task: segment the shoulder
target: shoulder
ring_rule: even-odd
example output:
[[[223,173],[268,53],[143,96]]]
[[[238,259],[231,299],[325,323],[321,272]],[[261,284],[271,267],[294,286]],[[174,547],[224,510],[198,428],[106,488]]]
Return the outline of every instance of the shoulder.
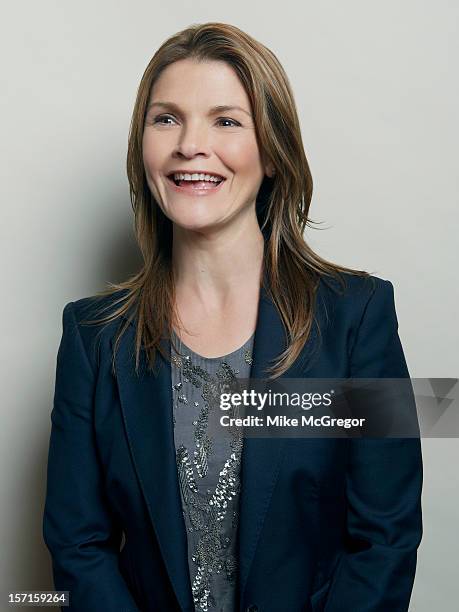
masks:
[[[381,318],[389,316],[393,318],[395,316],[394,287],[391,281],[374,275],[356,275],[349,273],[341,273],[344,284],[333,278],[327,277],[322,277],[319,282],[316,299],[316,308],[321,319],[325,318],[328,324],[339,324],[356,329],[361,323],[364,317],[368,312],[375,313]]]
[[[322,276],[319,283],[321,290],[326,291],[333,294],[337,297],[341,295],[345,299],[349,300],[365,298],[369,298],[376,291],[385,293],[393,287],[391,281],[371,274],[363,275],[347,273],[339,273],[343,283],[339,282],[335,277]]]
[[[93,295],[80,298],[66,304],[65,308],[70,307],[74,312],[77,323],[81,325],[90,320],[105,318],[115,313],[123,304],[128,295],[127,290],[117,290],[107,295]]]
[[[394,287],[391,281],[374,275],[363,276],[346,273],[344,277],[344,289],[338,281],[321,280],[317,293],[316,310],[316,318],[321,330],[325,347],[329,347],[332,352],[338,350],[348,356],[352,376],[370,377],[391,376],[406,376],[407,369],[398,333],[398,323],[394,298]]]
[[[317,295],[321,299],[342,307],[349,309],[360,308],[373,298],[382,299],[389,297],[393,294],[394,289],[391,281],[374,275],[357,275],[349,273],[340,273],[343,283],[334,278],[322,276],[319,282]]]
[[[107,295],[93,295],[80,298],[65,304],[62,315],[63,338],[78,338],[77,343],[81,341],[93,369],[98,365],[101,349],[104,354],[110,354],[110,341],[127,318],[126,314],[107,320],[112,315],[124,304],[124,300],[127,296],[127,290],[122,289]]]

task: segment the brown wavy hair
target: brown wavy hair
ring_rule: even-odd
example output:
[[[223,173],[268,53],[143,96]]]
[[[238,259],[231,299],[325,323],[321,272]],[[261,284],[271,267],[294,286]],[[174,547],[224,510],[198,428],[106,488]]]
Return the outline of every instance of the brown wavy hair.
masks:
[[[100,298],[122,291],[121,296],[108,305],[123,304],[107,316],[85,322],[90,324],[109,323],[124,314],[127,322],[119,331],[115,344],[115,354],[121,336],[131,321],[136,317],[135,368],[138,373],[141,348],[146,351],[149,369],[153,369],[157,350],[167,359],[160,340],[165,337],[172,341],[171,334],[177,320],[172,262],[172,222],[163,212],[151,194],[146,178],[142,154],[142,141],[146,111],[152,87],[164,69],[177,60],[190,59],[197,61],[225,61],[236,73],[250,98],[259,149],[275,166],[275,177],[264,177],[256,201],[257,218],[265,240],[262,283],[279,312],[288,338],[287,348],[269,370],[270,379],[282,375],[298,357],[309,336],[316,318],[314,313],[317,287],[321,277],[333,277],[345,288],[346,282],[342,273],[370,276],[368,272],[339,266],[320,258],[306,243],[303,236],[306,226],[312,227],[315,222],[308,218],[313,186],[312,176],[304,150],[295,102],[289,81],[278,59],[271,50],[235,26],[226,23],[211,22],[190,26],[167,39],[155,53],[145,70],[139,85],[131,121],[128,140],[127,167],[131,202],[134,213],[134,231],[143,259],[141,270],[122,283],[107,283],[108,287],[94,296]]]

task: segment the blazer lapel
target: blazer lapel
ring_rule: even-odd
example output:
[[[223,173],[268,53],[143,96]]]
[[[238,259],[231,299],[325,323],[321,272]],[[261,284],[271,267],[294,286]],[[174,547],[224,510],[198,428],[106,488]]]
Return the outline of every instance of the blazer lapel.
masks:
[[[286,438],[273,437],[271,438],[244,438],[242,457],[242,474],[238,544],[240,580],[240,609],[242,609],[245,588],[269,504],[277,479],[286,444]],[[261,288],[258,316],[252,358],[251,379],[268,379],[267,368],[275,363],[278,357],[287,347],[287,340],[281,318],[268,293]],[[302,376],[298,359],[278,380],[288,377]]]
[[[121,404],[126,431],[137,474],[169,576],[179,603],[183,610],[193,610],[193,603],[188,568],[186,532],[182,512],[179,485],[175,457],[172,414],[172,388],[170,367],[159,354],[155,366],[156,375],[146,370],[146,353],[141,353],[141,374],[138,378],[135,373],[135,364],[132,352],[134,344],[135,330],[131,324],[121,338],[116,359],[116,368]],[[164,343],[165,349],[169,343]]]
[[[135,333],[135,319],[121,337],[116,358],[116,370],[123,417],[136,471],[165,563],[178,600],[183,609],[193,609],[192,595],[188,569],[186,528],[183,518],[179,485],[175,457],[175,448],[172,415],[172,398],[171,365],[158,353],[154,373],[147,371],[145,352],[141,352],[141,374],[136,377],[133,353]],[[272,492],[276,482],[285,446],[285,438],[257,439],[245,438],[242,453],[242,481],[238,541],[240,577],[240,604],[242,605],[244,591]],[[279,314],[267,292],[262,286],[260,294],[258,313],[252,356],[251,378],[267,378],[266,370],[286,347],[286,338]],[[283,376],[291,377],[301,375],[297,362]],[[170,342],[164,339],[163,345],[170,356]]]

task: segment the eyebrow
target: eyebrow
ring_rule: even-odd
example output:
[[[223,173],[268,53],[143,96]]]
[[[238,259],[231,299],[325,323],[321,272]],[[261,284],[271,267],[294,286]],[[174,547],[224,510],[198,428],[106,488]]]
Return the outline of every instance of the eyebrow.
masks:
[[[235,110],[239,110],[245,113],[252,118],[252,114],[245,109],[237,105],[217,105],[209,108],[209,115],[213,115],[221,112],[225,112]],[[159,106],[163,108],[169,108],[179,112],[180,110],[179,106],[172,102],[162,101],[155,101],[150,104],[147,109],[147,113],[153,106]]]

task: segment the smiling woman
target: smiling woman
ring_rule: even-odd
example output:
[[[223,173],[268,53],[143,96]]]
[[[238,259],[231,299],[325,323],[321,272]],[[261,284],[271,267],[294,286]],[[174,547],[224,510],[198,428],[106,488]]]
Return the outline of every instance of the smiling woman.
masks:
[[[172,221],[174,230],[211,233],[221,229],[228,237],[237,225],[244,226],[247,235],[262,238],[254,210],[254,204],[264,176],[273,176],[274,164],[262,161],[251,111],[250,99],[233,68],[222,60],[190,59],[178,60],[164,69],[151,88],[142,141],[143,160],[148,186],[165,216]],[[215,183],[217,177],[224,180]],[[219,100],[227,103],[215,104]]]
[[[58,354],[43,527],[44,539],[52,555],[55,589],[70,591],[70,610],[116,612],[237,612],[326,612],[407,611],[422,531],[421,510],[422,463],[419,439],[245,438],[241,426],[219,427],[220,392],[243,378],[407,378],[409,374],[399,337],[392,282],[323,260],[304,240],[312,193],[312,181],[290,83],[274,53],[232,24],[209,23],[190,26],[165,41],[151,59],[140,82],[130,127],[127,166],[136,237],[144,262],[136,275],[97,294],[66,304],[63,313],[63,332]]]

